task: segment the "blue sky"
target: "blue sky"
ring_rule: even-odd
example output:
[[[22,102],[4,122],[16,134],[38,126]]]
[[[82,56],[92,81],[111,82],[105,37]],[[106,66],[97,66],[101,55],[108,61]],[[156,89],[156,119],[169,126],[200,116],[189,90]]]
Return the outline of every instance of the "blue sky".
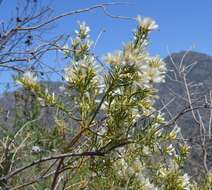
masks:
[[[212,55],[212,1],[210,0],[127,0],[131,5],[114,6],[108,9],[114,14],[134,17],[139,14],[142,16],[148,16],[154,18],[159,24],[159,30],[152,33],[150,47],[149,47],[151,54],[159,54],[164,58],[167,54],[167,47],[172,52],[174,52],[188,49],[195,45],[194,50]],[[122,44],[130,39],[133,29],[136,25],[136,23],[132,21],[120,20],[116,20],[106,17],[101,10],[84,14],[76,17],[64,19],[60,26],[60,30],[66,30],[73,31],[75,19],[84,20],[91,26],[93,36],[96,36],[99,31],[104,27],[106,30],[99,43],[97,52],[102,53],[120,48]],[[98,0],[55,0],[53,4],[57,8],[58,12],[66,11],[77,8],[89,6],[103,2]],[[103,1],[107,3],[112,1]]]
[[[212,55],[212,0],[122,0],[122,2],[128,2],[128,5],[121,5],[111,6],[107,9],[112,14],[132,17],[136,17],[138,15],[151,17],[156,20],[159,25],[159,30],[157,30],[152,33],[149,47],[149,51],[153,56],[158,54],[163,58],[168,55],[167,48],[171,53],[189,49],[194,46],[193,50]],[[102,29],[106,30],[97,44],[95,51],[97,55],[101,56],[108,52],[112,52],[122,47],[123,43],[129,41],[132,36],[132,31],[136,26],[136,22],[127,20],[113,19],[105,15],[102,10],[96,10],[94,11],[68,17],[67,17],[57,22],[54,29],[48,33],[49,37],[59,34],[74,34],[74,30],[76,29],[76,21],[85,21],[91,27],[91,37],[95,40]],[[72,10],[89,7],[90,6],[102,3],[119,2],[121,1],[101,0],[36,0],[45,4],[50,3],[54,10],[54,15],[55,15]],[[8,19],[12,15],[12,11],[16,4],[16,0],[3,0],[3,3],[0,7],[0,20]],[[50,63],[51,58],[47,58]]]
[[[154,18],[160,26],[158,30],[152,33],[149,49],[151,54],[159,54],[164,58],[167,54],[167,47],[172,52],[174,52],[188,49],[195,45],[194,50],[212,55],[212,40],[211,36],[212,32],[212,10],[211,12],[212,4],[212,0],[128,0],[126,0],[121,2],[129,2],[129,5],[118,5],[109,7],[108,9],[112,14],[133,17],[139,14],[142,16],[146,16]],[[105,15],[102,10],[98,10],[65,18],[58,22],[57,29],[48,35],[53,35],[57,33],[72,33],[76,27],[76,20],[85,20],[89,26],[90,25],[92,31],[91,34],[94,40],[102,29],[106,29],[106,31],[101,38],[96,49],[96,52],[101,55],[109,51],[113,51],[121,47],[123,43],[128,41],[131,37],[133,28],[137,25],[134,21],[112,19],[106,16]],[[86,7],[105,2],[113,2],[109,0],[37,0],[43,3],[50,2],[55,10],[55,15],[63,12]],[[8,17],[11,14],[9,10],[15,5],[16,0],[4,0],[3,5],[0,9],[0,14],[2,18]],[[112,1],[116,3],[121,1]]]

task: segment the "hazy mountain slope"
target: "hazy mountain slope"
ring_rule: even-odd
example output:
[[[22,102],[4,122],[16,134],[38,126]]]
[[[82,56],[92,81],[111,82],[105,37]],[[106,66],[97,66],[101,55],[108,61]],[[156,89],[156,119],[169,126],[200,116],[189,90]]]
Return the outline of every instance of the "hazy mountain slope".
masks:
[[[163,60],[167,63],[168,72],[166,77],[166,81],[167,82],[157,87],[159,88],[160,101],[157,103],[160,107],[168,103],[173,100],[167,107],[164,111],[166,115],[170,115],[174,116],[181,112],[184,108],[189,107],[187,88],[189,89],[191,99],[193,107],[205,106],[207,107],[207,102],[209,102],[209,93],[212,88],[212,57],[208,55],[192,51],[188,52],[183,51],[178,53],[174,53]],[[204,170],[203,165],[203,155],[202,151],[200,135],[201,135],[199,126],[190,112],[188,112],[180,117],[176,123],[182,130],[182,134],[187,141],[192,147],[190,158],[190,162],[188,163],[187,168],[193,176],[198,175]],[[208,129],[210,114],[210,109],[208,108],[203,108],[199,110],[205,129],[205,134],[208,135]],[[212,169],[212,139],[209,139],[206,135],[206,148],[208,153],[207,157],[207,161],[208,169]],[[196,116],[199,120],[197,112],[195,113]],[[187,87],[185,85],[185,81],[186,79]]]

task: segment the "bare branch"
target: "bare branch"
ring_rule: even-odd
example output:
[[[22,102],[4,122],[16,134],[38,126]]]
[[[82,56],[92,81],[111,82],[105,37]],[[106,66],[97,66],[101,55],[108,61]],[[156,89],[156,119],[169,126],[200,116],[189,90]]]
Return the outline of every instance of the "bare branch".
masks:
[[[16,175],[21,172],[31,167],[44,162],[52,160],[65,158],[70,157],[77,157],[94,156],[104,156],[105,154],[101,152],[97,151],[95,152],[91,152],[75,153],[70,153],[55,155],[56,156],[45,157],[38,160],[34,161],[31,163],[27,165],[17,169],[16,170],[12,172],[7,175],[0,178],[0,181],[4,181],[7,180],[15,175]]]
[[[108,6],[115,5],[119,5],[124,3],[117,3],[113,2],[115,3],[105,3],[97,5],[87,8],[76,10],[65,13],[64,13],[49,20],[36,26],[29,27],[23,28],[25,27],[20,28],[16,28],[17,31],[32,30],[38,29],[43,27],[60,19],[64,17],[70,16],[76,14],[82,13],[84,12],[88,12],[92,10],[99,9],[103,9],[104,13],[108,16],[112,18],[119,19],[131,20],[135,20],[135,18],[121,16],[117,16],[110,13],[106,10],[107,5]]]

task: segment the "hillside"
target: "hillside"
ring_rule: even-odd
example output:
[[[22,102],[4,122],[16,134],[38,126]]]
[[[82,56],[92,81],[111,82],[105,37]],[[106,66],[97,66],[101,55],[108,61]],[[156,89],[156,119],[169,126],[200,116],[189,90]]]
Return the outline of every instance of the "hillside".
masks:
[[[194,112],[196,118],[192,115],[191,111],[187,113],[180,116],[176,123],[181,129],[183,137],[184,137],[186,142],[192,147],[189,162],[187,165],[187,169],[192,176],[197,176],[204,172],[205,168],[203,167],[204,163],[203,144],[204,139],[203,137],[205,133],[205,141],[204,146],[206,149],[207,153],[205,157],[206,159],[206,165],[210,171],[212,168],[212,139],[208,138],[209,130],[209,125],[211,110],[206,106],[211,103],[210,100],[209,95],[212,88],[212,57],[208,55],[202,53],[196,52],[187,52],[183,51],[178,53],[174,53],[164,59],[167,65],[168,70],[166,78],[166,82],[158,87],[159,88],[160,102],[157,102],[158,106],[162,107],[167,104],[166,109],[162,110],[166,113],[167,119],[172,118],[180,113],[184,109],[190,107],[188,93],[189,91],[190,100],[192,104],[193,108],[202,107],[200,109],[196,109]],[[203,127],[200,127],[196,120],[203,122]]]

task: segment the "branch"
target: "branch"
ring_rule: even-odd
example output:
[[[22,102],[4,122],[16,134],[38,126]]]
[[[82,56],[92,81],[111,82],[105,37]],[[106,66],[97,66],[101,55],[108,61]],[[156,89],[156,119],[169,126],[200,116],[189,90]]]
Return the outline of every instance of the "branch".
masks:
[[[52,160],[65,158],[70,157],[77,157],[94,156],[103,156],[106,154],[98,151],[95,152],[91,152],[75,153],[70,153],[55,155],[56,156],[45,157],[38,160],[34,161],[31,163],[25,166],[19,168],[15,170],[7,175],[0,178],[0,182],[3,181],[5,181],[21,172],[31,167],[44,162]]]
[[[158,129],[164,128],[168,127],[172,125],[181,117],[185,114],[189,112],[191,112],[195,110],[204,109],[212,109],[212,106],[208,105],[201,105],[203,106],[199,106],[190,108],[190,105],[189,108],[185,108],[180,112],[171,120],[166,124],[162,126],[158,127]]]
[[[30,31],[42,28],[43,27],[54,22],[63,18],[69,16],[82,13],[84,12],[88,12],[97,9],[102,9],[105,14],[106,15],[114,19],[120,19],[131,20],[135,20],[135,18],[129,17],[120,16],[114,15],[108,12],[106,9],[107,6],[128,4],[130,3],[118,2],[115,2],[111,3],[104,3],[92,6],[87,8],[75,10],[65,13],[62,14],[54,17],[45,22],[42,23],[34,26],[24,27],[24,22],[22,26],[18,25],[11,29],[3,35],[0,39],[0,48],[4,46],[8,41],[10,39],[18,32],[21,31]],[[29,18],[26,22],[34,20],[33,19],[38,17],[42,15],[43,13],[42,11],[41,13],[34,17]]]
[[[56,185],[58,180],[57,180],[60,174],[60,170],[63,164],[64,158],[61,158],[59,161],[57,168],[55,172],[55,173],[52,184],[51,185],[51,190],[55,190],[56,189]]]
[[[16,28],[16,30],[20,31],[29,30],[33,30],[38,29],[42,27],[58,20],[64,17],[70,16],[76,14],[82,13],[84,12],[88,12],[92,10],[99,9],[103,9],[104,13],[108,16],[115,19],[120,19],[131,20],[135,20],[135,19],[131,17],[127,17],[114,15],[108,12],[106,9],[107,6],[114,5],[127,4],[125,3],[121,3],[115,2],[113,3],[105,3],[93,6],[88,8],[80,9],[72,11],[65,13],[64,13],[53,18],[47,21],[36,26],[29,27],[23,28]]]

